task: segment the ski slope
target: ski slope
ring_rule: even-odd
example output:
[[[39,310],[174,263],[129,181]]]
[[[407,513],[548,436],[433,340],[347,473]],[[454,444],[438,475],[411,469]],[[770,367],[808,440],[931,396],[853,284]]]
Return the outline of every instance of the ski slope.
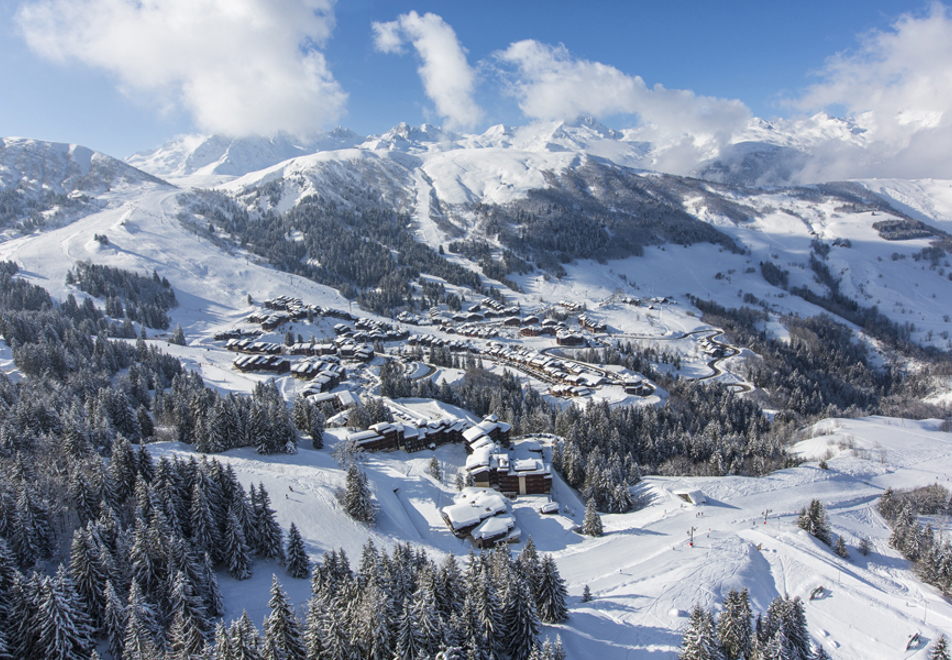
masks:
[[[523,496],[512,503],[518,527],[543,551],[554,555],[570,592],[570,618],[565,624],[544,627],[543,635],[561,635],[571,658],[675,658],[686,616],[695,603],[715,610],[730,589],[749,588],[754,612],[763,612],[776,595],[800,596],[805,602],[807,619],[814,638],[835,659],[926,658],[926,650],[903,652],[909,635],[920,631],[925,645],[952,628],[952,604],[912,575],[905,560],[886,544],[890,531],[874,507],[884,488],[905,488],[947,481],[952,470],[952,434],[937,431],[938,422],[871,418],[821,421],[795,448],[809,462],[765,477],[646,478],[633,489],[650,503],[635,513],[604,515],[605,536],[589,539],[570,530],[581,521],[584,506],[558,478],[552,497],[562,505],[563,514],[545,517],[537,512],[543,496]],[[425,473],[432,452],[371,454],[362,459],[380,508],[377,526],[370,528],[349,519],[335,499],[335,491],[344,485],[344,473],[325,450],[302,447],[296,456],[261,457],[249,449],[232,450],[216,458],[231,463],[244,485],[264,483],[284,529],[293,522],[300,530],[313,560],[329,549],[342,548],[355,564],[367,539],[386,549],[403,540],[425,548],[432,557],[468,554],[470,545],[450,534],[438,512],[453,498],[452,477],[466,459],[462,447],[449,445],[435,450],[444,472],[444,484]],[[247,609],[255,621],[265,616],[272,571],[299,604],[308,597],[308,580],[291,580],[278,565],[257,561],[253,579],[241,583],[220,575],[229,619]],[[845,560],[795,526],[798,511],[816,496],[827,506],[833,534],[845,536],[851,558]],[[173,443],[152,446],[156,455],[188,454],[191,448]],[[690,505],[674,493],[698,490],[708,498],[706,504]],[[872,550],[864,557],[855,549],[859,538],[868,538]],[[595,598],[587,604],[579,601],[586,584]],[[823,596],[811,602],[809,595],[818,586],[826,588]],[[814,459],[826,456],[829,470],[819,470]],[[693,548],[687,534],[696,527]]]

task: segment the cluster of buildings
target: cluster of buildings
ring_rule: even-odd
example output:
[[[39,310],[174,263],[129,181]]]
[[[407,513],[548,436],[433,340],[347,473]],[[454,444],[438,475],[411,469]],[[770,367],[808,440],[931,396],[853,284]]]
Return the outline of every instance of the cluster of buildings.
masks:
[[[571,387],[581,387],[592,388],[608,383],[607,378],[601,374],[595,373],[576,363],[570,362],[564,362],[555,357],[527,349],[517,349],[497,343],[493,343],[483,353],[496,361],[508,364],[551,385],[563,385]]]
[[[604,323],[596,320],[584,314],[578,316],[579,325],[593,333],[603,333],[607,332],[607,325]]]
[[[441,514],[448,527],[459,538],[470,537],[478,548],[487,548],[501,542],[515,542],[519,540],[520,532],[515,526],[515,520],[509,508],[508,502],[499,492],[485,488],[469,487],[460,492],[454,499],[454,504],[443,508]]]
[[[463,433],[468,425],[465,421],[451,418],[444,418],[439,420],[416,423],[411,421],[395,422],[383,422],[373,425],[366,430],[352,433],[346,439],[351,442],[358,448],[367,451],[384,451],[399,450],[413,452],[435,447],[450,442],[459,442],[463,440]]]

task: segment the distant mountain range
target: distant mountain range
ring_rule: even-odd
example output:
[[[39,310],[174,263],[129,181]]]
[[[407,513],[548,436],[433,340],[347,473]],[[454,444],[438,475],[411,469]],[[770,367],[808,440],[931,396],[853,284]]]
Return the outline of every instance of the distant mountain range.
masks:
[[[570,152],[600,158],[625,167],[661,171],[735,185],[780,186],[815,182],[827,153],[863,148],[863,130],[851,122],[820,114],[808,118],[769,122],[756,118],[727,144],[717,140],[695,145],[691,152],[697,159],[691,164],[679,159],[679,166],[671,169],[669,154],[681,145],[653,144],[642,129],[614,130],[587,116],[570,122],[539,122],[521,127],[493,126],[481,134],[459,134],[426,124],[418,127],[401,124],[382,134],[363,137],[343,128],[304,139],[287,136],[232,138],[216,135],[183,135],[155,150],[138,153],[126,159],[129,164],[163,178],[199,175],[242,176],[299,156],[352,148],[371,152],[393,151],[417,155],[493,149],[540,153]]]

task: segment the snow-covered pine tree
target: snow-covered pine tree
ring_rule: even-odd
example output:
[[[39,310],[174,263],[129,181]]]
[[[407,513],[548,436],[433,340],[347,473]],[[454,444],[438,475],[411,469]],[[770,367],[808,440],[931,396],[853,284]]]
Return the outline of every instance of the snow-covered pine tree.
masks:
[[[456,557],[450,552],[441,563],[437,574],[436,589],[438,607],[445,621],[453,615],[457,615],[461,613],[465,594],[463,580]]]
[[[540,624],[534,601],[529,591],[529,587],[525,579],[518,572],[514,572],[508,589],[503,607],[503,622],[506,632],[506,649],[511,660],[527,660],[532,650],[533,646],[537,644]]]
[[[442,481],[442,472],[439,461],[435,455],[431,457],[431,458],[428,464],[427,473],[434,479],[438,481]]]
[[[797,525],[819,540],[827,545],[831,545],[831,533],[825,507],[818,499],[813,499],[808,507],[802,510],[797,522]]]
[[[844,539],[842,535],[838,535],[837,540],[834,546],[834,553],[840,557],[845,559],[849,559],[849,552],[845,544]]]
[[[192,540],[199,551],[209,553],[215,561],[221,561],[222,541],[217,523],[203,485],[207,483],[207,480],[197,480],[192,490],[190,517]]]
[[[525,545],[518,555],[516,562],[520,570],[526,578],[528,582],[532,596],[538,601],[538,593],[541,576],[541,562],[533,540],[530,534]]]
[[[90,618],[93,628],[97,633],[102,630],[105,611],[105,583],[108,577],[100,552],[89,531],[83,528],[77,528],[74,532],[71,547],[69,571],[79,599]]]
[[[719,645],[712,616],[697,603],[692,610],[687,628],[683,634],[681,650],[678,656],[680,660],[722,660],[724,656]]]
[[[812,644],[808,629],[803,602],[799,597],[790,598],[786,597],[785,604],[783,626],[796,656],[800,660],[809,660],[812,653]]]
[[[581,602],[586,603],[592,601],[592,596],[590,587],[587,583],[583,588],[583,592],[581,598]]]
[[[231,639],[222,621],[219,621],[216,625],[214,636],[214,646],[212,651],[211,660],[235,660],[234,651],[231,644]]]
[[[541,561],[539,585],[536,600],[539,617],[543,623],[560,623],[568,619],[568,609],[566,604],[567,592],[564,581],[559,574],[557,566],[551,555],[544,554]]]
[[[211,622],[207,615],[201,595],[196,592],[194,585],[184,572],[180,570],[175,575],[170,595],[171,610],[174,614],[173,624],[169,632],[169,648],[177,654],[180,660],[186,660],[199,654],[205,646],[207,635],[211,628]]]
[[[395,623],[394,660],[415,660],[420,650],[424,647],[411,599],[406,599],[403,605],[402,611]]]
[[[270,498],[263,485],[259,483],[258,491],[258,500],[255,510],[255,526],[257,530],[258,545],[256,549],[257,553],[264,558],[275,559],[282,563],[284,562],[283,535],[282,531],[276,520],[275,511],[270,505]]]
[[[390,598],[378,585],[371,581],[367,585],[362,592],[358,611],[355,642],[363,659],[370,660],[390,660],[392,653],[391,648],[393,643],[391,626],[393,617]]]
[[[595,507],[595,498],[590,498],[587,503],[585,515],[583,521],[582,530],[585,535],[596,537],[602,536],[604,532],[601,519]]]
[[[155,639],[157,628],[155,611],[145,600],[142,596],[138,583],[134,581],[131,588],[129,600],[127,623],[123,644],[123,660],[155,660],[158,656],[158,652]]]
[[[207,614],[213,618],[222,616],[224,613],[224,607],[223,598],[210,556],[206,553],[203,553],[200,567],[202,587],[201,590],[204,604]]]
[[[724,608],[718,619],[718,639],[723,649],[726,660],[751,660],[753,653],[753,639],[752,616],[749,599],[749,594],[746,588],[739,592],[731,588],[724,602]]]
[[[258,631],[248,615],[244,610],[238,621],[232,623],[229,629],[230,645],[235,660],[261,660],[260,647],[260,639]]]
[[[230,575],[237,580],[243,580],[251,577],[251,565],[250,550],[245,540],[243,529],[233,505],[227,517],[222,547],[223,558]]]
[[[301,579],[308,577],[310,573],[310,562],[304,544],[303,540],[295,524],[292,521],[288,533],[288,539],[286,552],[287,562],[287,571],[290,576],[294,578]]]
[[[443,622],[439,613],[433,574],[429,570],[420,571],[417,588],[411,599],[411,609],[419,632],[420,648],[429,658],[439,650],[442,637]]]
[[[951,655],[948,646],[948,642],[946,637],[944,634],[940,634],[940,636],[936,639],[929,652],[929,660],[950,660]]]
[[[322,637],[323,643],[323,653],[320,660],[354,660],[354,653],[348,632],[341,618],[337,616],[329,616],[324,618],[324,628]],[[398,657],[395,652],[394,658]]]
[[[281,587],[276,576],[273,576],[269,605],[271,612],[265,621],[264,630],[265,644],[272,643],[279,653],[280,660],[306,660],[306,651],[300,628],[300,624],[294,612],[293,607]]]
[[[346,512],[356,520],[370,524],[375,523],[376,513],[372,497],[366,476],[357,468],[356,463],[352,462],[347,471],[345,488],[342,499],[342,503]]]
[[[36,623],[38,630],[35,650],[37,658],[46,658],[60,660],[87,660],[93,648],[92,629],[90,621],[65,568],[60,564],[56,576],[43,578],[40,589]]]
[[[110,653],[113,658],[122,658],[125,632],[128,621],[127,606],[116,590],[112,580],[107,580],[104,594],[106,603],[105,607],[103,628],[109,644]]]
[[[180,324],[177,324],[170,336],[169,341],[170,343],[179,345],[184,346],[186,345],[186,340],[183,329]]]

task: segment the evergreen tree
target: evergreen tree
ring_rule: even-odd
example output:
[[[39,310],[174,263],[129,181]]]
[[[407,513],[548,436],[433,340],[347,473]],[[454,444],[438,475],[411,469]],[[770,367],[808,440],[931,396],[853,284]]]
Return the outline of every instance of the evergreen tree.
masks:
[[[531,593],[538,604],[539,594],[539,589],[541,578],[541,562],[532,537],[530,535],[524,547],[520,552],[517,559],[517,564],[522,573],[527,580]]]
[[[378,585],[370,581],[363,591],[359,608],[355,641],[362,657],[368,660],[390,660],[391,656],[392,636],[391,630],[393,615],[391,608],[390,598]]]
[[[357,521],[373,524],[376,517],[376,513],[366,476],[359,471],[355,463],[351,463],[347,473],[345,490],[342,497],[342,503],[345,511]]]
[[[256,548],[257,553],[264,558],[274,559],[284,563],[283,535],[281,529],[276,520],[276,512],[270,505],[270,498],[262,483],[258,485],[257,502],[255,506],[255,524],[258,544]]]
[[[222,559],[222,540],[219,533],[219,529],[204,487],[206,480],[197,480],[192,490],[190,517],[191,530],[193,543],[200,552],[208,553],[216,560]]]
[[[431,458],[428,464],[427,473],[434,479],[438,481],[442,481],[442,473],[439,461],[435,455],[431,457]]]
[[[295,524],[292,521],[288,533],[288,538],[286,554],[287,558],[287,572],[291,577],[300,579],[305,578],[310,574],[310,562],[307,555],[303,540]]]
[[[951,655],[948,646],[948,642],[946,636],[941,633],[932,646],[929,653],[929,660],[950,660]]]
[[[552,555],[545,554],[542,559],[538,592],[536,601],[539,617],[544,623],[560,623],[568,619],[568,609],[566,604],[567,592],[564,581],[561,577]]]
[[[596,537],[603,535],[604,532],[601,519],[595,507],[595,502],[594,498],[590,498],[587,503],[585,515],[583,521],[582,530],[585,535]]]
[[[183,571],[178,571],[175,576],[171,592],[170,610],[175,613],[169,633],[169,641],[170,651],[179,658],[186,660],[200,653],[206,642],[206,636],[211,627],[201,595],[196,592],[193,584]]]
[[[404,603],[402,611],[396,622],[394,660],[415,660],[423,645],[420,633],[418,621],[416,620],[414,610],[411,605],[411,601],[407,599]]]
[[[123,645],[123,660],[154,660],[158,655],[155,636],[157,630],[156,613],[150,604],[142,597],[138,583],[133,581],[130,593],[128,610],[127,623]]]
[[[697,604],[693,608],[687,628],[684,633],[679,658],[681,660],[722,660],[724,656],[718,642],[712,616]]]
[[[834,550],[835,554],[842,558],[847,559],[849,558],[849,552],[845,544],[843,536],[839,535],[837,538],[836,544],[834,546]]]
[[[274,646],[282,660],[306,660],[306,649],[301,635],[300,624],[286,595],[281,588],[275,575],[273,577],[269,606],[272,610],[264,625],[264,634],[266,646],[270,643]]]
[[[753,640],[752,617],[748,592],[746,588],[740,592],[731,588],[724,602],[724,609],[721,613],[718,620],[718,639],[723,649],[726,660],[751,660],[753,653]]]
[[[250,551],[245,541],[244,533],[233,505],[227,517],[224,537],[222,545],[222,551],[225,563],[231,576],[238,580],[243,580],[251,577],[251,566]]]
[[[93,647],[92,630],[89,620],[64,567],[61,564],[55,577],[43,579],[40,590],[40,598],[37,611],[38,634],[35,647],[38,658],[54,660],[88,660]]]
[[[505,602],[503,623],[505,628],[507,641],[506,648],[511,660],[527,660],[532,650],[533,646],[537,643],[540,625],[534,602],[525,579],[515,573],[508,589]]]
[[[180,324],[177,324],[170,337],[169,342],[173,344],[184,346],[186,345],[186,340],[183,329]]]
[[[797,522],[797,525],[819,540],[827,545],[831,545],[831,533],[825,508],[818,499],[813,499],[810,504],[806,509],[802,510]]]
[[[213,568],[210,556],[205,552],[202,557],[201,568],[201,576],[202,592],[205,609],[209,617],[221,617],[224,613],[224,606],[223,599],[219,584]]]
[[[122,658],[125,632],[128,622],[127,607],[116,591],[112,580],[107,580],[105,591],[106,602],[103,627],[108,641],[111,656],[118,660]]]
[[[260,639],[258,631],[245,610],[238,621],[233,623],[229,630],[230,644],[234,660],[262,660],[260,649]]]
[[[588,584],[586,584],[583,589],[583,592],[581,598],[581,602],[586,603],[591,601],[592,597],[591,590]]]
[[[99,549],[95,543],[90,532],[82,528],[77,528],[74,533],[71,546],[70,565],[70,574],[78,596],[91,620],[95,631],[101,630],[104,622],[105,606],[105,586],[107,575]]]

